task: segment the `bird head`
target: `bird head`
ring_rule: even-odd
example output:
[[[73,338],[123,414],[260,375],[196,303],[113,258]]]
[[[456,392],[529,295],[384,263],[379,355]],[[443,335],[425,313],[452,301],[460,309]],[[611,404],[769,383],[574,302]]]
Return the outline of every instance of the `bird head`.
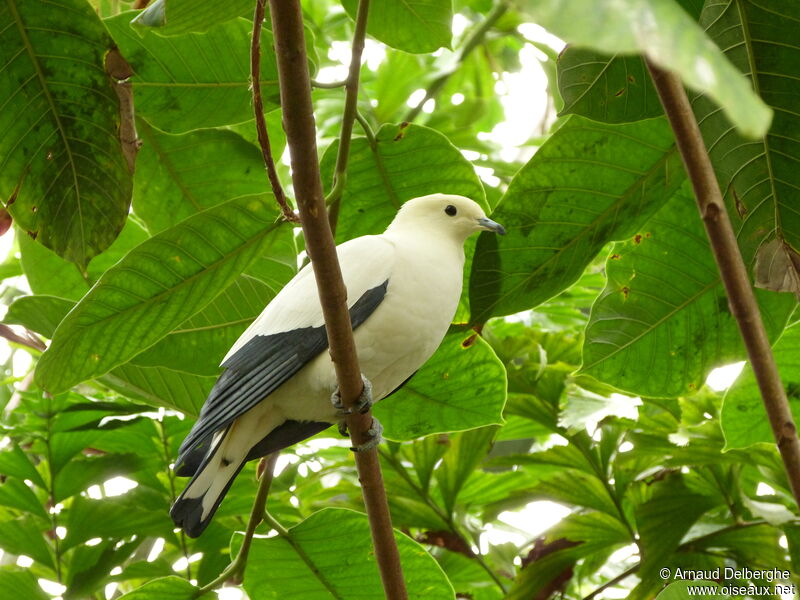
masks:
[[[443,194],[437,193],[413,199],[406,202],[401,208],[387,231],[406,229],[419,229],[434,230],[439,233],[448,234],[463,242],[472,233],[483,230],[495,232],[501,235],[505,235],[505,230],[502,225],[488,218],[481,207],[474,201],[464,196]]]

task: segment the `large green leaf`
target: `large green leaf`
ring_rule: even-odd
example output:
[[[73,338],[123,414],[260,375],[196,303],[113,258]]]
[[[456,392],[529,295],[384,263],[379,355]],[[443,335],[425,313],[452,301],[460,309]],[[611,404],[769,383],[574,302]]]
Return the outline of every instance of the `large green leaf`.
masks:
[[[198,214],[144,242],[108,271],[59,326],[54,334],[52,344],[37,364],[36,377],[41,386],[53,392],[65,389],[90,377],[104,374],[160,340],[172,330],[206,305],[238,276],[261,252],[269,239],[269,233],[276,228],[274,202],[250,197],[233,200]]]
[[[94,282],[109,268],[124,256],[129,251],[148,237],[147,232],[133,220],[128,219],[120,234],[109,248],[90,262],[84,278],[75,265],[63,259],[34,241],[30,237],[20,233],[18,240],[21,256],[21,261],[26,278],[32,291],[37,294],[56,296],[67,299],[78,300],[86,293]]]
[[[199,375],[212,376],[219,374],[221,361],[230,348],[247,327],[262,311],[274,294],[268,286],[253,278],[241,276],[229,286],[202,311],[185,321],[159,342],[133,359],[131,363],[144,367],[162,367]]]
[[[452,2],[448,0],[372,0],[370,3],[367,24],[367,33],[391,47],[411,53],[421,53],[432,52],[441,47],[449,48],[451,41]],[[343,0],[342,4],[350,16],[354,18],[357,12],[358,0]]]
[[[19,518],[0,520],[0,548],[13,555],[27,555],[36,562],[50,567],[54,566],[53,558],[49,547],[44,538],[44,530],[48,528],[49,524],[45,525],[44,521],[33,520],[28,515]]]
[[[253,542],[244,579],[244,588],[252,600],[326,600],[342,598],[372,600],[381,593],[382,588],[371,540],[369,525],[366,515],[349,510],[326,508],[314,514],[288,530],[289,540],[279,536],[270,538],[255,538]],[[419,544],[397,531],[395,534],[409,598],[423,600],[445,600],[454,598],[454,591],[438,564]]]
[[[709,39],[695,21],[673,0],[623,0],[612,2],[597,2],[593,0],[541,0],[525,4],[525,9],[535,22],[571,44],[592,48],[607,53],[643,53],[660,66],[677,72],[690,88],[706,94],[721,106],[742,133],[752,137],[763,135],[769,127],[771,111],[754,92],[750,84],[725,57],[718,47]]]
[[[707,98],[699,97],[692,102],[722,189],[726,193],[742,251],[756,267],[756,284],[769,289],[800,292],[800,212],[797,207],[797,195],[800,188],[800,159],[798,153],[800,134],[800,95],[793,93],[800,74],[800,45],[796,33],[800,12],[800,6],[778,0],[732,0],[728,2],[715,1],[707,3],[700,22],[708,28],[708,33],[726,53],[731,62],[750,78],[755,89],[776,114],[767,135],[755,141],[743,138],[719,110]]]
[[[497,427],[484,427],[449,437],[449,447],[443,458],[442,466],[435,471],[435,476],[447,514],[452,515],[460,492],[467,481],[473,474],[489,452],[494,436],[497,431]]]
[[[759,442],[774,443],[774,437],[761,398],[760,392],[749,362],[734,384],[726,393],[721,412],[721,424],[726,443],[726,449],[743,448]],[[788,396],[793,415],[796,421],[800,420],[800,325],[794,325],[786,330],[774,346],[773,351],[780,375]]]
[[[385,427],[386,437],[395,440],[408,440],[436,433],[467,430],[486,425],[502,423],[502,412],[506,395],[506,380],[505,369],[488,344],[478,336],[456,331],[447,335],[436,353],[403,387],[390,397],[375,406],[375,413]]]
[[[667,397],[689,394],[699,389],[711,368],[745,358],[745,354],[736,322],[732,314],[691,192],[685,188],[648,222],[646,228],[628,241],[616,244],[606,264],[607,285],[594,304],[585,334],[582,371],[616,387],[641,396]],[[768,332],[773,339],[780,334],[795,303],[791,296],[756,290]]]
[[[254,8],[253,2],[249,0],[231,0],[218,4],[207,3],[194,0],[156,0],[151,3],[133,19],[132,24],[142,27],[152,27],[158,34],[171,36],[194,32],[205,32],[213,26],[240,16],[252,16]]]
[[[23,1],[9,0],[0,7],[0,149],[0,194],[17,223],[43,244],[82,268],[115,240],[127,217],[132,185],[132,166],[127,165],[118,135],[120,125],[119,104],[112,80],[105,70],[104,61],[113,44],[90,5],[82,0],[66,0],[56,4],[33,0]]]
[[[677,189],[684,177],[682,166],[668,125],[663,118],[622,125],[599,124],[577,116],[570,116],[514,178],[492,217],[506,227],[508,234],[502,237],[480,234],[470,277],[470,302],[473,322],[485,322],[489,317],[512,314],[535,306],[562,291],[577,280],[587,265],[607,242],[632,235]]]
[[[183,135],[164,134],[140,121],[139,131],[143,146],[138,157],[133,206],[134,211],[146,224],[151,234],[161,231],[200,211],[236,197],[264,192],[268,187],[262,156],[258,148],[231,131],[210,129],[196,131]]]
[[[161,130],[175,133],[241,122],[252,118],[249,66],[249,52],[251,23],[244,19],[236,19],[220,24],[204,34],[191,33],[177,37],[165,38],[144,29],[134,30],[129,24],[135,12],[126,12],[105,21],[112,36],[135,73],[131,78],[134,89],[137,114]],[[262,36],[261,78],[263,99],[267,110],[279,106],[276,65],[271,33],[265,31]]]
[[[339,242],[363,235],[381,233],[394,217],[399,207],[409,199],[434,193],[456,194],[470,197],[488,210],[482,186],[472,166],[448,140],[445,136],[433,129],[421,126],[388,124],[381,127],[376,135],[376,145],[372,147],[366,138],[354,138],[351,145],[346,184],[343,191],[336,235]],[[332,185],[338,142],[334,142],[326,151],[321,163],[323,182],[328,186]]]

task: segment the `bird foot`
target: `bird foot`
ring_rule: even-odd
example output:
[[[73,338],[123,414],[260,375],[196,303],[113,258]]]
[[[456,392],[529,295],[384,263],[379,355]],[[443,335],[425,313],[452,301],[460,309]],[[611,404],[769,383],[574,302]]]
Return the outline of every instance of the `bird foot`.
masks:
[[[369,439],[365,442],[349,449],[354,452],[364,452],[377,447],[381,443],[382,439],[383,426],[381,424],[376,418],[373,418],[371,428],[365,433]]]
[[[345,407],[342,402],[340,392],[338,386],[330,398],[333,406],[336,410],[336,417],[345,417],[356,412],[363,414],[369,411],[373,403],[372,394],[372,383],[362,374],[363,389],[354,407]]]

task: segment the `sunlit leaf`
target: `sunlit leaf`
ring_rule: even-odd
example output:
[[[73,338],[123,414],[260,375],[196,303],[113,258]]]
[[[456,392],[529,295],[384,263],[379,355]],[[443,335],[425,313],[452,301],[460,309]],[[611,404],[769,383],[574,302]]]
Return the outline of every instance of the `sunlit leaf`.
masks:
[[[202,308],[237,277],[261,252],[271,231],[277,227],[274,204],[254,197],[234,200],[200,213],[144,242],[106,273],[60,325],[54,334],[52,344],[39,361],[36,372],[37,382],[52,392],[63,390],[87,378],[105,373],[161,339],[188,317]]]
[[[432,52],[441,47],[450,47],[452,32],[451,28],[452,12],[452,3],[448,0],[374,0],[370,3],[367,24],[367,33],[390,46],[406,52],[415,53]],[[350,16],[355,18],[358,4],[358,0],[343,0],[342,3]]]

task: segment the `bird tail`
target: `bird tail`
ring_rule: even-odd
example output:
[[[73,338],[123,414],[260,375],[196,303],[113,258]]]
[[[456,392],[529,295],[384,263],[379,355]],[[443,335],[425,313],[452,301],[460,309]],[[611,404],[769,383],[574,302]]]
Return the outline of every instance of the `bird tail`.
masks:
[[[237,442],[235,434],[237,422],[218,434],[210,445],[202,461],[196,469],[189,483],[172,506],[170,514],[174,522],[185,531],[188,536],[196,538],[205,530],[236,477],[246,462],[250,447]]]

